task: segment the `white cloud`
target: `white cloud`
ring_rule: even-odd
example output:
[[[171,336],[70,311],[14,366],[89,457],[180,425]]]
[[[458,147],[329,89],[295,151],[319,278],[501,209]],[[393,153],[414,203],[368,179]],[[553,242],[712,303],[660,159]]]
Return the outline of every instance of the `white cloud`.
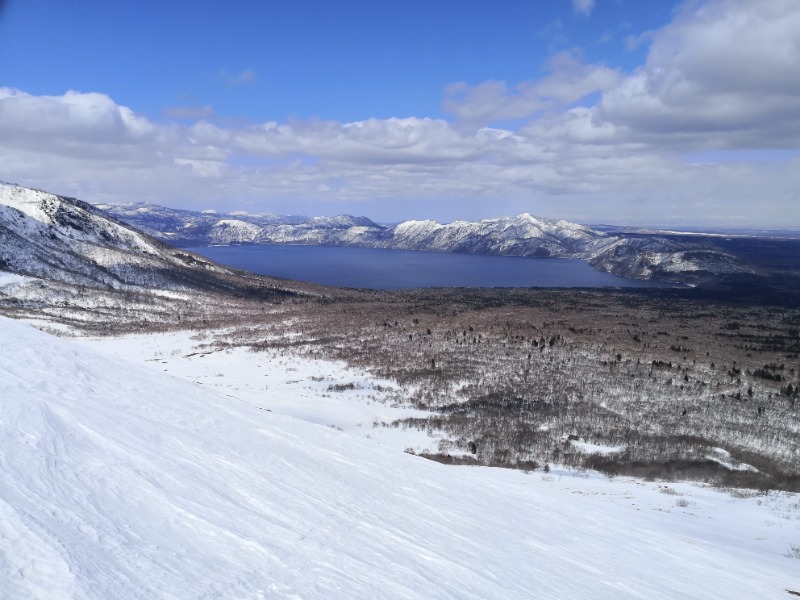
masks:
[[[324,213],[356,212],[387,220],[412,217],[475,218],[527,211],[577,220],[667,224],[691,217],[703,224],[800,225],[800,74],[795,64],[799,52],[800,4],[793,1],[710,0],[686,5],[669,25],[653,33],[647,62],[631,73],[582,62],[574,53],[554,56],[545,77],[513,85],[500,82],[450,86],[444,104],[458,119],[390,118],[346,123],[316,120],[232,125],[211,121],[211,107],[177,107],[171,116],[195,122],[158,123],[98,93],[69,92],[61,96],[36,96],[0,87],[0,178],[97,201],[146,201],[190,207]],[[785,148],[782,158],[747,159],[764,148]],[[498,127],[497,122],[522,120],[513,130]],[[709,159],[683,158],[701,153]],[[723,150],[738,151],[713,158]]]
[[[623,78],[620,72],[601,65],[584,65],[572,53],[560,53],[551,58],[548,64],[550,74],[542,79],[523,82],[509,89],[505,82],[492,81],[471,87],[461,83],[452,85],[445,90],[444,109],[457,117],[460,122],[468,125],[479,126],[503,120],[526,118],[546,110],[562,109],[594,92],[611,89]]]
[[[710,0],[703,3],[688,3],[670,25],[654,33],[647,62],[616,88],[607,92],[598,106],[594,119],[598,122],[609,122],[628,129],[632,136],[655,143],[730,148],[799,147],[800,141],[800,70],[797,65],[800,54],[800,4],[794,0],[772,0],[760,2],[745,0]]]
[[[105,136],[122,137],[131,141],[140,140],[156,133],[156,128],[145,119],[136,115],[130,109],[116,105],[108,96],[98,93],[82,93],[71,91],[62,96],[33,96],[20,91],[7,88],[0,88],[0,130],[6,135],[31,136],[40,132],[50,135],[54,133],[60,137],[69,136],[81,139],[102,141]]]
[[[573,5],[573,9],[576,14],[581,14],[586,16],[590,15],[593,9],[595,4],[595,0],[572,0]]]

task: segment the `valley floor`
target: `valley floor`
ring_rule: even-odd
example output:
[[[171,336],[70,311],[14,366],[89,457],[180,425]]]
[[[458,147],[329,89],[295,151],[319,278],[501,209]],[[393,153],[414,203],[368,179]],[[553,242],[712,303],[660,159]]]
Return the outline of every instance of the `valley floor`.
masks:
[[[398,389],[338,363],[297,356],[288,350],[254,354],[242,348],[213,352],[186,333],[121,338],[62,340],[0,317],[0,595],[4,598],[611,598],[790,598],[788,591],[800,592],[800,496],[787,493],[730,493],[695,484],[649,482],[553,468],[548,474],[479,467],[448,467],[401,452],[404,446],[424,443],[416,432],[410,442],[371,424],[417,412],[390,404]]]

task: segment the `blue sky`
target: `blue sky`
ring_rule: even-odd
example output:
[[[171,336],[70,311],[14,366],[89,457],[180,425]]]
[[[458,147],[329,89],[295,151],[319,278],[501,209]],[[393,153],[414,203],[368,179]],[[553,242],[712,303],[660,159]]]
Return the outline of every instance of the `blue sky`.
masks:
[[[668,22],[672,8],[665,0],[615,0],[594,7],[590,14],[576,12],[570,1],[510,0],[501,11],[491,2],[457,0],[389,2],[382,1],[302,2],[238,1],[225,6],[206,0],[188,3],[146,0],[134,2],[11,0],[7,4],[2,37],[3,84],[37,94],[60,94],[69,89],[99,91],[151,118],[160,118],[165,107],[186,105],[211,106],[222,116],[253,121],[317,118],[351,121],[377,117],[446,117],[441,108],[442,90],[451,83],[462,81],[476,85],[487,80],[523,81],[542,73],[549,55],[580,48],[587,60],[630,69],[643,60],[644,50],[628,51],[626,38]]]
[[[502,4],[476,1],[233,2],[0,0],[0,178],[94,201],[148,201],[177,207],[324,214],[351,212],[389,221],[411,218],[472,219],[524,212],[588,222],[678,225],[799,226],[800,4],[794,0],[702,0],[683,2],[644,0],[508,0]]]

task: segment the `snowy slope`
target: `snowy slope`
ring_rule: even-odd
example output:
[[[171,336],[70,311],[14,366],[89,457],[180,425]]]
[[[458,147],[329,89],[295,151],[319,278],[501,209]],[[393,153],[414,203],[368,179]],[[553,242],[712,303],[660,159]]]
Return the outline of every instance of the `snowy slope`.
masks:
[[[160,322],[177,322],[189,312],[197,319],[210,301],[228,304],[226,297],[255,297],[268,302],[279,301],[283,296],[296,294],[296,285],[234,271],[193,253],[173,248],[81,201],[0,182],[0,311],[10,315],[34,309],[40,318],[86,323],[90,321],[110,323],[132,322],[156,319]]]
[[[76,343],[53,338],[19,323],[0,318],[0,592],[3,599],[60,598],[638,598],[787,598],[786,589],[800,590],[800,561],[784,556],[798,540],[797,497],[785,495],[740,499],[689,485],[674,485],[670,494],[659,493],[658,484],[444,466],[375,446],[371,441],[262,410],[177,379],[97,353]]]
[[[106,337],[78,337],[75,341],[115,357],[187,380],[253,406],[317,424],[372,438],[383,444],[388,442],[401,451],[409,447],[419,451],[431,452],[437,441],[422,431],[385,427],[373,427],[373,423],[387,423],[412,417],[425,418],[431,413],[408,407],[405,402],[409,390],[398,386],[393,381],[374,377],[366,371],[350,366],[343,362],[311,358],[284,348],[265,349],[254,353],[247,347],[219,348],[207,344],[217,335],[224,337],[234,334],[225,328],[203,335],[191,330]],[[342,387],[336,390],[330,390],[336,384]]]
[[[711,248],[696,245],[689,242],[678,242],[655,236],[651,237],[618,239],[594,255],[588,262],[597,269],[617,275],[637,279],[651,279],[687,283],[700,283],[707,279],[730,274],[757,274],[756,269],[737,256]]]
[[[169,289],[181,289],[208,285],[208,279],[229,271],[200,257],[177,251],[129,226],[110,219],[90,205],[77,200],[0,182],[0,270],[63,283],[117,290],[129,286]]]

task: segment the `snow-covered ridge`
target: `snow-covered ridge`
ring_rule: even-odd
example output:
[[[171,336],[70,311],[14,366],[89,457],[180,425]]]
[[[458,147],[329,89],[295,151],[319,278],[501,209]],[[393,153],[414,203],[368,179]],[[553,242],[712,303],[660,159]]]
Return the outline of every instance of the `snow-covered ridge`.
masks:
[[[527,213],[518,216],[484,220],[477,222],[457,221],[446,224],[430,221],[409,220],[392,227],[384,227],[367,218],[344,215],[333,217],[278,217],[274,215],[220,214],[198,213],[148,205],[121,206],[101,205],[103,210],[144,230],[154,233],[163,240],[186,245],[253,243],[290,243],[357,246],[451,252],[462,252],[524,256],[552,256],[587,257],[605,243],[605,235],[578,224],[535,217]]]
[[[0,183],[0,210],[13,209],[52,230],[55,235],[67,235],[73,240],[96,245],[113,246],[121,250],[129,250],[157,256],[161,255],[161,249],[131,228],[109,220],[95,212],[90,205],[37,190]]]
[[[632,278],[694,283],[731,273],[750,273],[755,272],[739,258],[716,248],[654,236],[647,238],[611,236],[577,223],[534,216],[529,213],[474,222],[458,221],[444,224],[429,220],[408,220],[391,227],[381,226],[367,218],[344,215],[333,217],[278,217],[274,215],[220,214],[212,215],[148,205],[121,206],[103,205],[103,210],[166,241],[187,246],[230,244],[293,244],[364,247],[531,257],[567,258],[587,260],[597,269]]]
[[[589,259],[590,264],[599,270],[637,279],[649,279],[687,283],[700,283],[707,279],[732,274],[756,274],[757,270],[739,257],[712,247],[683,242],[677,242],[658,237],[636,237],[632,238],[618,238]]]
[[[179,252],[148,235],[103,213],[91,205],[80,201],[10,184],[0,183],[0,270],[30,277],[70,284],[113,289],[132,287],[179,289],[189,286],[198,273],[224,273],[223,269],[204,259]]]

